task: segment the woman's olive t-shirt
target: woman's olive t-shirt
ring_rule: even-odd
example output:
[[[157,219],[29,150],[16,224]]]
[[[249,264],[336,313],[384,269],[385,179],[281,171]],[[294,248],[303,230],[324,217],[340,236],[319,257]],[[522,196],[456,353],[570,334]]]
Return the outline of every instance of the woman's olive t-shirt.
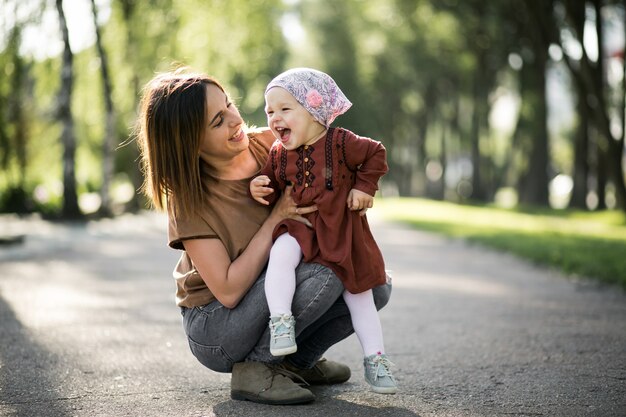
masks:
[[[254,201],[249,194],[249,184],[252,177],[238,180],[229,180],[217,179],[204,172],[203,177],[204,186],[207,191],[203,208],[187,218],[178,218],[170,212],[168,238],[170,247],[183,251],[173,273],[177,288],[176,293],[176,301],[178,306],[191,307],[204,305],[214,300],[214,296],[204,282],[184,249],[183,240],[211,238],[218,239],[224,244],[231,261],[235,260],[244,250],[270,213],[270,208]],[[249,150],[257,161],[260,170],[267,160],[269,149],[275,139],[269,129],[249,133],[250,142]]]

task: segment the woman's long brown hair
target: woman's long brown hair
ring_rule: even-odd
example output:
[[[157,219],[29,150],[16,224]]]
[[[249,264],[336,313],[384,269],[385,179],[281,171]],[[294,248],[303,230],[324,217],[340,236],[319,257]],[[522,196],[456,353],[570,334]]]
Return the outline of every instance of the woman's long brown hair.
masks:
[[[214,79],[204,74],[190,73],[183,69],[157,75],[144,88],[140,106],[140,112],[137,129],[137,138],[141,154],[141,164],[144,177],[144,182],[141,190],[159,211],[168,208],[183,217],[190,215],[202,204],[203,189],[202,185],[199,152],[202,137],[207,122],[206,109],[206,99],[207,85],[212,84],[224,91],[223,87]]]

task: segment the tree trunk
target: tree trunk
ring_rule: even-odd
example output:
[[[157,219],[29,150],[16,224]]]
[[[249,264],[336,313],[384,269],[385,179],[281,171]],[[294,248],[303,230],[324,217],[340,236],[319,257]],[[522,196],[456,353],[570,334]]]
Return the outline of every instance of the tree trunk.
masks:
[[[103,216],[112,216],[112,211],[110,193],[110,185],[113,178],[114,170],[114,159],[113,154],[115,130],[115,121],[116,119],[113,104],[112,95],[111,80],[109,75],[107,55],[102,43],[101,34],[97,19],[97,8],[94,0],[91,0],[93,18],[96,36],[96,46],[100,60],[103,86],[103,93],[105,105],[105,131],[102,144],[102,183],[100,192],[101,202],[99,214]]]
[[[546,86],[546,70],[548,58],[547,51],[550,39],[545,34],[525,24],[529,50],[520,73],[520,92],[522,102],[516,135],[527,162],[520,175],[518,182],[518,201],[522,204],[549,206],[548,177],[548,167],[549,161],[547,119]],[[552,13],[551,1],[546,3],[540,0],[526,0],[525,3],[530,15],[540,20],[545,18],[545,13]]]
[[[596,166],[596,189],[598,201],[596,208],[598,210],[603,210],[607,208],[606,201],[606,196],[607,184],[610,178],[608,166],[609,159],[608,154],[609,150],[601,133],[595,128]],[[605,91],[608,91],[608,85],[606,77],[604,61],[600,50],[603,44],[603,37],[602,24],[600,12],[600,3],[596,0],[592,0],[596,13],[596,23],[595,27],[599,54],[594,70],[592,74],[597,91],[597,95],[604,97]],[[570,21],[574,22],[579,38],[583,37],[586,14],[585,5],[581,4],[573,3],[573,0],[569,0],[568,10]],[[586,102],[591,104],[588,110],[591,115],[594,108],[598,107],[598,100],[593,97]],[[586,49],[583,49],[582,61],[588,63],[588,57],[586,53]],[[610,142],[610,135],[608,139]]]
[[[529,47],[531,52],[531,57],[525,60],[521,73],[521,85],[522,105],[518,127],[523,129],[518,133],[521,145],[528,147],[527,153],[528,163],[525,171],[521,174],[518,185],[519,202],[523,204],[529,204],[549,207],[548,175],[549,161],[549,154],[547,120],[546,83],[546,71],[548,59],[547,53],[555,28],[546,23],[552,14],[552,1],[536,0],[524,0],[530,18],[539,22],[539,30],[534,26],[526,25],[526,35],[530,41]]]
[[[437,90],[432,83],[426,87],[424,94],[424,105],[415,118],[417,135],[413,142],[415,149],[415,163],[414,161],[415,172],[410,176],[413,180],[411,186],[409,195],[427,196],[428,183],[428,179],[425,172],[427,158],[426,142],[431,122],[434,116],[431,111],[436,107],[437,102]]]
[[[133,66],[140,66],[137,63],[138,50],[136,33],[139,28],[136,19],[137,2],[134,0],[120,0],[126,32],[125,60]],[[126,207],[127,211],[136,212],[151,204],[142,193],[135,193],[131,201],[127,203]],[[134,189],[139,191],[143,182],[143,175],[138,164],[133,163],[127,173]],[[134,146],[126,146],[119,150],[121,157],[128,161],[136,161],[140,158],[138,147]],[[140,79],[138,71],[133,71],[132,75],[131,88],[134,97],[138,97],[140,93]]]
[[[443,200],[445,199],[446,185],[445,179],[447,166],[447,140],[446,136],[451,130],[449,127],[451,123],[447,123],[444,119],[444,123],[442,124],[441,139],[441,154],[440,158],[441,168],[441,177],[439,181],[439,186],[438,199]]]
[[[28,128],[29,126],[26,117],[25,104],[30,101],[26,96],[26,87],[28,80],[30,69],[26,64],[16,48],[12,58],[14,67],[11,79],[11,85],[12,89],[11,96],[11,105],[9,111],[9,119],[13,121],[14,125],[13,134],[13,145],[19,169],[17,187],[25,193],[27,159]],[[18,43],[20,36],[15,28]],[[24,212],[28,203],[24,200]]]
[[[588,192],[589,164],[588,160],[589,150],[589,126],[587,105],[584,97],[578,97],[577,110],[579,123],[577,129],[574,144],[573,188],[571,198],[568,206],[572,208],[587,209],[587,204],[586,200]]]
[[[480,201],[486,201],[486,192],[482,175],[482,159],[480,151],[480,145],[481,129],[487,118],[486,112],[487,100],[487,94],[483,80],[484,77],[482,68],[484,68],[484,51],[478,50],[478,63],[474,74],[473,97],[473,112],[470,132],[472,169],[472,191],[471,198]]]
[[[522,109],[520,117],[528,118],[523,125],[527,128],[522,134],[524,145],[528,147],[527,155],[528,163],[525,170],[521,176],[518,190],[520,203],[541,206],[548,206],[548,146],[546,91],[546,79],[545,75],[547,55],[536,47],[534,61],[525,62],[522,71],[523,80],[522,85]]]
[[[598,201],[595,210],[603,210],[607,208],[606,201],[606,189],[608,178],[607,150],[602,148],[602,143],[600,143],[601,135],[596,130],[595,135],[595,154],[596,192]]]
[[[587,70],[595,70],[595,80],[599,98],[598,102],[599,112],[605,113],[601,117],[600,122],[604,122],[606,127],[602,129],[605,133],[605,138],[608,142],[608,148],[603,156],[607,163],[607,170],[615,189],[616,206],[626,212],[626,185],[624,181],[624,171],[622,166],[624,147],[624,131],[618,139],[614,137],[610,129],[610,122],[608,114],[609,105],[606,91],[608,90],[605,64],[604,35],[603,21],[601,17],[601,0],[593,0],[596,16],[596,34],[598,41],[598,61],[595,68],[591,67],[586,56],[583,56],[583,61]],[[619,114],[621,115],[620,122],[624,123],[624,113],[623,90],[621,96],[617,109]]]
[[[61,86],[58,95],[58,116],[63,126],[61,140],[63,147],[63,204],[61,216],[64,218],[79,218],[81,214],[78,204],[78,200],[76,187],[75,166],[76,141],[75,137],[73,117],[71,111],[71,100],[73,80],[73,56],[69,42],[69,35],[61,0],[56,0],[56,5],[59,16],[60,24],[64,46],[61,73]]]

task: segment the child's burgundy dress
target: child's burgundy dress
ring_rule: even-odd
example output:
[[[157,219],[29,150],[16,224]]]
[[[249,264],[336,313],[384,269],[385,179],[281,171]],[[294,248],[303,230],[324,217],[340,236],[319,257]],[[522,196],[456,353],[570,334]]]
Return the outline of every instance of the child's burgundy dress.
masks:
[[[266,165],[260,174],[269,176],[275,191],[268,200],[275,200],[289,183],[293,183],[293,199],[298,206],[317,205],[319,210],[304,216],[313,224],[311,228],[300,222],[288,219],[278,224],[273,233],[273,240],[286,231],[297,240],[301,248],[304,262],[320,263],[332,269],[342,281],[346,290],[352,293],[359,293],[386,283],[386,277],[383,256],[371,233],[366,216],[350,210],[347,205],[347,198],[352,187],[373,196],[378,188],[378,180],[387,172],[386,151],[381,143],[368,138],[359,136],[343,128],[330,128],[326,136],[312,145],[306,145],[288,152],[278,140],[273,145]]]

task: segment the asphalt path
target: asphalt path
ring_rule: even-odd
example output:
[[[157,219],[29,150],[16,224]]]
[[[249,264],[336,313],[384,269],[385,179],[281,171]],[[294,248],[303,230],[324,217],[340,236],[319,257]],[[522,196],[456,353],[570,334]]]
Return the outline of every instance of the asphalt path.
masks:
[[[621,289],[567,276],[505,254],[372,218],[373,229],[393,276],[394,289],[390,303],[381,313],[387,351],[395,365],[394,371],[400,387],[397,395],[381,395],[369,392],[363,380],[360,348],[354,336],[328,350],[326,357],[349,364],[354,374],[346,384],[312,388],[318,399],[312,404],[297,406],[271,406],[230,400],[230,375],[208,371],[190,354],[181,325],[181,317],[174,303],[174,282],[170,275],[179,254],[166,246],[166,225],[163,215],[148,213],[86,223],[51,223],[32,218],[0,217],[0,236],[24,237],[22,242],[5,239],[0,247],[0,416],[365,416],[626,416],[626,293]]]

